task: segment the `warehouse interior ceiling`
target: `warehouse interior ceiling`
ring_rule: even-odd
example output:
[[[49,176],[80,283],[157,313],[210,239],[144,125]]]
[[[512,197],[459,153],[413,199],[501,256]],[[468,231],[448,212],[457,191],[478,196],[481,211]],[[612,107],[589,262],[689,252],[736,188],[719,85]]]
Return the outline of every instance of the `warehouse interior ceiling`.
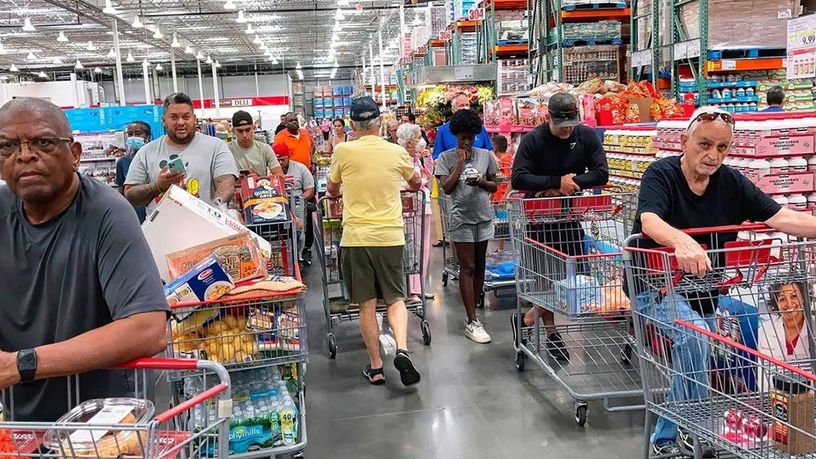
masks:
[[[362,68],[364,55],[369,60],[369,43],[373,44],[376,65],[380,60],[378,31],[383,30],[383,61],[387,67],[397,61],[400,47],[399,0],[381,0],[358,2],[347,0],[77,0],[0,0],[0,75],[12,76],[29,75],[47,79],[62,78],[75,68],[109,78],[115,73],[114,21],[118,30],[122,64],[125,73],[141,72],[144,60],[154,69],[169,73],[172,52],[179,72],[196,71],[196,59],[200,60],[205,72],[210,72],[210,62],[220,64],[219,71],[239,74],[243,72],[290,73],[293,79],[328,79],[333,73],[337,79],[349,79]],[[426,7],[405,6],[405,15],[407,23],[425,21]]]

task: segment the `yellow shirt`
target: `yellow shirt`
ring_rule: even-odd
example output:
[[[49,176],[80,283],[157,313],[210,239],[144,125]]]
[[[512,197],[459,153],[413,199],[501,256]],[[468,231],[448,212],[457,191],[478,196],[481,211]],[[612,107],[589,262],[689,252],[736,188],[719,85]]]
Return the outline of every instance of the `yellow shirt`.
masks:
[[[329,175],[329,181],[343,185],[343,233],[340,245],[346,247],[387,247],[405,245],[403,225],[401,194],[401,179],[409,180],[414,174],[414,166],[406,150],[398,145],[389,143],[378,136],[366,136],[361,139],[337,145],[333,155]]]

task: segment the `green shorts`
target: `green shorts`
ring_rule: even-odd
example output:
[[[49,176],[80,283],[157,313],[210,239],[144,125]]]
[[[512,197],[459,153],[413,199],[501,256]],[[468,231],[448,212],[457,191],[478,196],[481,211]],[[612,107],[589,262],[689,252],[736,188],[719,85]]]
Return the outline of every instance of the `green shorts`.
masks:
[[[342,261],[343,277],[349,293],[351,302],[358,304],[374,299],[383,299],[386,305],[390,305],[405,299],[405,279],[403,259],[404,251],[404,245],[387,247],[342,247]]]

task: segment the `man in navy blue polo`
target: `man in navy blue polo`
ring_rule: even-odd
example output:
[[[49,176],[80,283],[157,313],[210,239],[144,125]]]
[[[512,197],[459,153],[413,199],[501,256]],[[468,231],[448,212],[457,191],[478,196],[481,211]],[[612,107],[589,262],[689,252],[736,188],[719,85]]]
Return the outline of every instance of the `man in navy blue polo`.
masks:
[[[456,148],[457,144],[455,136],[450,132],[449,123],[444,123],[438,130],[433,150],[432,156],[435,161],[442,152]],[[451,100],[451,106],[454,113],[463,109],[470,109],[470,99],[468,95],[460,92],[455,95]],[[494,149],[489,135],[483,126],[481,133],[477,135],[473,147],[493,151]]]

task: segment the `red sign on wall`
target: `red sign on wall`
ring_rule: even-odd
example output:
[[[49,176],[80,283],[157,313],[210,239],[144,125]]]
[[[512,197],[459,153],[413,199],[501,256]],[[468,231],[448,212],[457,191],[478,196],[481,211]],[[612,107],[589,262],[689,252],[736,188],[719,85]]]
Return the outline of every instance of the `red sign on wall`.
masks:
[[[257,106],[268,106],[289,105],[289,96],[267,96],[265,97],[231,98],[225,98],[219,99],[219,105],[223,108],[233,108]],[[204,102],[205,108],[215,108],[214,99],[205,99]],[[200,99],[194,99],[193,102],[195,108],[201,108],[201,103]]]

